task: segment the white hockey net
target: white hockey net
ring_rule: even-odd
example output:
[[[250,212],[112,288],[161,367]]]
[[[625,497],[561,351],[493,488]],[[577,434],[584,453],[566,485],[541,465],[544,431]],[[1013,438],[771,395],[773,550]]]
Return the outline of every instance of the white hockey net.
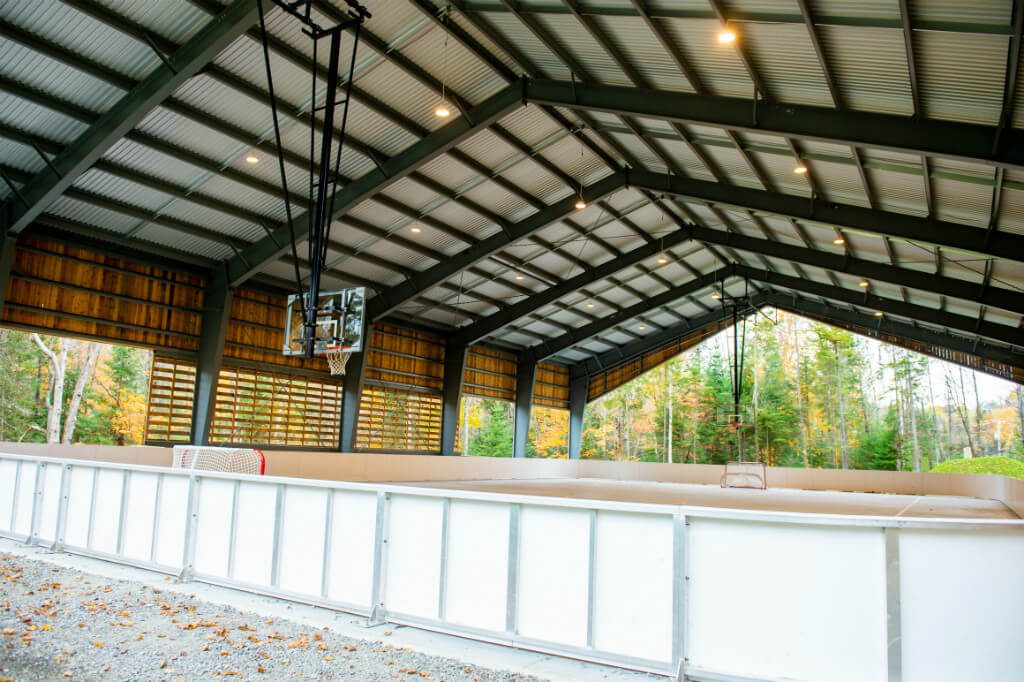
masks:
[[[173,468],[179,468],[214,471],[256,475],[264,475],[265,461],[262,451],[255,449],[184,445],[175,445],[173,453]]]
[[[722,488],[743,488],[766,489],[766,464],[759,462],[730,461],[725,463],[725,469],[720,482]]]

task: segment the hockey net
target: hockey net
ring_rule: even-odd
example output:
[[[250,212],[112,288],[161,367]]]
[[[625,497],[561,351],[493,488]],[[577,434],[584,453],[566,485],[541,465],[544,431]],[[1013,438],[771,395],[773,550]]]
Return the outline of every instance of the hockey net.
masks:
[[[726,488],[741,488],[766,489],[766,464],[759,462],[731,461],[725,463],[725,469],[720,481],[721,487]]]
[[[265,470],[265,459],[263,453],[257,449],[186,445],[175,445],[173,453],[173,468],[180,468],[256,475],[263,475]]]

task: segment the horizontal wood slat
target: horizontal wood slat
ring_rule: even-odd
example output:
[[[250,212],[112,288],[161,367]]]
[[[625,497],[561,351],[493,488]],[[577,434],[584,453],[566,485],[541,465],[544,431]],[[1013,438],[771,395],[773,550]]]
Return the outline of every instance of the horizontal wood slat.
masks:
[[[356,448],[362,450],[376,450],[430,452],[440,452],[441,408],[441,395],[432,393],[366,385],[363,391],[360,407],[356,440]]]
[[[145,437],[146,444],[191,443],[191,431],[196,369],[194,362],[154,354],[151,370]]]
[[[569,385],[570,375],[569,368],[558,364],[541,362],[537,366],[535,377],[533,401],[535,405],[565,409],[569,408]]]
[[[479,346],[472,346],[468,349],[463,379],[463,393],[468,396],[508,400],[515,400],[515,393],[517,362],[515,355]]]

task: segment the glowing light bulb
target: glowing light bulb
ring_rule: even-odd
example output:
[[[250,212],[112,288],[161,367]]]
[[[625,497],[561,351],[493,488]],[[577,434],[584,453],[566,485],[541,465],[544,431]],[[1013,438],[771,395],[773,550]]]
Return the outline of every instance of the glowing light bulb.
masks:
[[[450,110],[445,103],[442,102],[435,107],[434,112],[435,116],[439,118],[448,118],[451,114]]]
[[[639,330],[644,330],[646,329],[645,325],[641,325],[643,324],[637,326]]]
[[[525,279],[523,275],[519,274],[516,274],[515,277],[516,280],[523,280]]]
[[[587,205],[585,201],[582,197],[579,197],[574,205],[577,210],[581,210],[586,209]]]
[[[858,282],[858,286],[863,287],[861,288],[866,288],[869,286],[869,282],[865,280],[860,280],[862,281]]]
[[[249,152],[244,158],[245,161],[250,164],[255,164],[259,163],[260,159],[254,152]]]
[[[837,245],[841,245],[845,244],[845,239],[841,237],[837,237],[837,238],[833,240],[833,244]]]
[[[411,232],[416,234],[421,233],[421,228],[417,225],[413,225],[410,229]]]
[[[800,164],[795,167],[793,171],[796,174],[800,175],[808,173],[808,168],[804,165]]]
[[[730,44],[735,42],[737,37],[735,32],[730,29],[725,29],[718,33],[717,39],[720,44]]]
[[[874,314],[875,317],[881,317],[885,314],[881,311],[875,311]]]
[[[714,292],[711,294],[711,298],[715,300],[721,300],[722,296],[719,292]]]
[[[661,254],[658,258],[657,260],[658,264],[666,264],[670,261],[669,260],[666,254]]]
[[[595,307],[593,303],[587,303],[586,306],[588,308],[593,308]]]

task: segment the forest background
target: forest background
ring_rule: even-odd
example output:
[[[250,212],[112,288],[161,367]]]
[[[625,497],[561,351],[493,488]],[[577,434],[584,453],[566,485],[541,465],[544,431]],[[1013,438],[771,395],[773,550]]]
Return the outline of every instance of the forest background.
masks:
[[[1018,385],[776,310],[749,320],[742,358],[743,393],[739,413],[744,423],[738,430],[729,426],[732,403],[732,331],[723,332],[587,405],[581,454],[585,458],[642,461],[717,463],[739,458],[758,459],[771,465],[816,467],[927,470],[946,460],[999,454],[1024,461],[1024,393]],[[0,440],[130,445],[143,441],[151,355],[149,351],[0,329]],[[467,398],[461,408],[457,448],[478,456],[512,456],[512,404],[503,401]],[[531,422],[529,456],[566,457],[568,412],[536,406]]]

